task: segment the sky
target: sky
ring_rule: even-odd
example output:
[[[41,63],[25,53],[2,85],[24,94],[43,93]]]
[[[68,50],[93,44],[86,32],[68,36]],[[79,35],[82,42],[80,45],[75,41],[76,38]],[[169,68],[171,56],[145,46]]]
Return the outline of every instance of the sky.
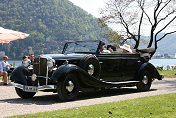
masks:
[[[104,7],[105,7],[106,4],[105,3],[109,0],[68,0],[70,1],[74,4],[80,7],[89,13],[98,18],[101,17],[100,13],[100,9]]]

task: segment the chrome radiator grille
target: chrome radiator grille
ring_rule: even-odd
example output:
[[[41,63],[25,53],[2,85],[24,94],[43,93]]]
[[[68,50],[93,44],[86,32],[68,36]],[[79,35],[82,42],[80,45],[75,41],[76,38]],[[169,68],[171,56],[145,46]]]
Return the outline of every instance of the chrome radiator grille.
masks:
[[[38,57],[34,59],[33,70],[34,72],[33,73],[37,75],[44,76],[46,76],[47,70],[47,59],[45,58]]]

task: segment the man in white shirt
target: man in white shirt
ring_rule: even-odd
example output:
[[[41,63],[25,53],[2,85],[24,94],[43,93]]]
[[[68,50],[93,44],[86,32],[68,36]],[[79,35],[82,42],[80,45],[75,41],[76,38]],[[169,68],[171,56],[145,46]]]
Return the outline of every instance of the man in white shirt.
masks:
[[[10,68],[10,66],[8,62],[7,63],[8,58],[9,57],[5,56],[4,55],[3,60],[4,61],[0,62],[0,76],[3,76],[4,85],[7,85],[8,81],[7,77],[8,73],[7,72]]]

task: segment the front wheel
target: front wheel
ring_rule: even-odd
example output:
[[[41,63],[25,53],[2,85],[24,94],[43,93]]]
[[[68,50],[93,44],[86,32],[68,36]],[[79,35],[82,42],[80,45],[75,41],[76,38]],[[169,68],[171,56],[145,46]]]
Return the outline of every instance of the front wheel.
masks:
[[[24,99],[29,99],[33,97],[36,93],[37,92],[26,92],[19,88],[15,87],[16,92],[18,96]]]
[[[137,89],[140,91],[148,91],[150,89],[152,82],[152,78],[149,71],[148,70],[144,70],[143,73],[142,71],[139,78],[140,80],[142,82],[137,85]]]
[[[57,92],[60,100],[63,101],[68,101],[76,99],[77,96],[79,92],[79,84],[77,78],[77,76],[73,73],[69,73],[69,75],[68,73],[63,81],[59,81],[57,84]]]

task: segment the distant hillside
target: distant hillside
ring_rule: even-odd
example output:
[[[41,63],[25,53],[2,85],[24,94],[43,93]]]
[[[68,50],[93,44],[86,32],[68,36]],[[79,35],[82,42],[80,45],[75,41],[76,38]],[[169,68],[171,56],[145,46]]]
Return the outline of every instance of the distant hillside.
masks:
[[[172,55],[176,53],[176,34],[172,34],[167,36],[158,43],[158,48],[157,53],[163,54],[168,53],[168,54],[172,54]]]
[[[157,54],[160,53],[158,54],[163,54],[167,53],[171,55],[175,54],[176,52],[176,45],[175,47],[176,41],[176,34],[172,34],[168,35],[160,41],[158,43],[158,48],[156,52]],[[145,39],[145,42],[148,42],[149,37],[147,36],[143,36],[141,37],[144,41]],[[140,48],[145,48],[148,46],[145,44],[141,43]],[[164,35],[164,33],[160,33],[157,38],[158,39]]]
[[[104,35],[105,31],[101,29],[98,23],[97,24],[97,19],[80,8],[74,5],[68,0],[1,0],[0,5],[0,26],[6,28],[16,30],[31,34],[27,39],[14,41],[9,44],[0,45],[0,51],[5,51],[7,55],[11,58],[21,59],[23,55],[28,55],[29,51],[33,52],[37,55],[43,53],[57,53],[63,46],[63,42],[66,40],[71,40],[80,39],[82,40],[87,39],[91,39],[95,40],[100,39],[105,39]]]

